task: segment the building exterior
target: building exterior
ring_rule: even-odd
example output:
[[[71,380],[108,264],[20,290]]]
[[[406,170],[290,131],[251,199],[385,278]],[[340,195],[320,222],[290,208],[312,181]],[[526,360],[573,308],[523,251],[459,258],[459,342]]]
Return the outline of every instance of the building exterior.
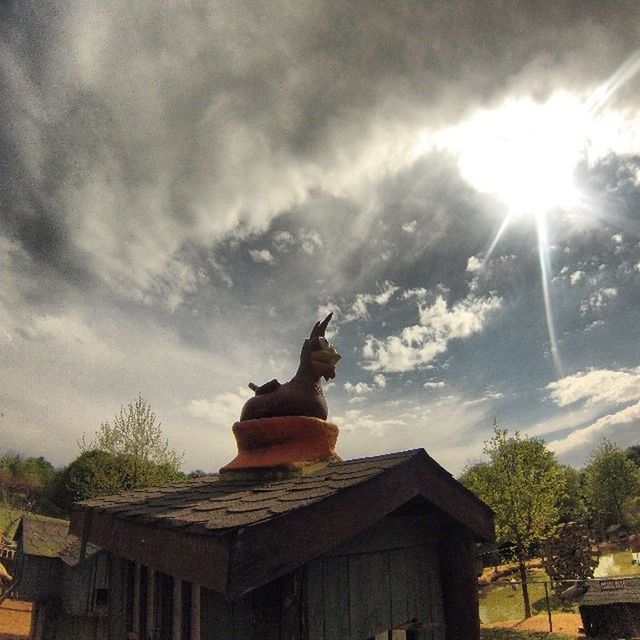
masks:
[[[412,451],[308,467],[295,474],[261,473],[224,473],[79,503],[72,516],[71,530],[81,541],[78,560],[89,554],[91,543],[109,551],[109,608],[107,636],[110,640],[154,639],[167,640],[367,640],[389,629],[404,629],[405,637],[426,640],[478,640],[479,626],[474,544],[494,539],[492,512],[421,449]]]
[[[87,545],[83,560],[80,559],[80,540],[68,532],[69,521],[30,514],[23,517],[16,532],[17,550],[15,560],[15,577],[20,598],[34,603],[32,611],[31,636],[34,640],[100,640],[106,637],[107,571],[107,555],[94,545]]]
[[[588,580],[588,588],[583,597],[579,608],[585,632],[588,637],[636,637],[640,635],[640,578],[608,578]]]

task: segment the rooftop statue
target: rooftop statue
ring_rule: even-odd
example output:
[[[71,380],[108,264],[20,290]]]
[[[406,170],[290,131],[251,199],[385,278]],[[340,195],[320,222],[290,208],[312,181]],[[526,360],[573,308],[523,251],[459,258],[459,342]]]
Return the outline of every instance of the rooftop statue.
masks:
[[[326,420],[328,413],[327,404],[320,383],[321,378],[328,380],[335,378],[335,366],[341,357],[325,337],[326,328],[332,317],[332,312],[321,322],[316,322],[308,339],[304,341],[300,355],[300,363],[295,375],[290,381],[283,384],[274,379],[260,386],[250,383],[249,387],[255,392],[255,396],[246,402],[240,416],[241,421],[284,416],[305,416]]]

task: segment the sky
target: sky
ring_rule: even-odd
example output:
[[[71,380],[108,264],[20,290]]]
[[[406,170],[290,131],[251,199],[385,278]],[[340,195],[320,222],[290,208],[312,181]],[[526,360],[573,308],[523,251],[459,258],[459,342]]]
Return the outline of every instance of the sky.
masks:
[[[494,425],[544,439],[562,462],[580,467],[605,437],[623,447],[640,443],[640,7],[636,0],[396,2],[194,0],[124,3],[108,0],[33,1],[0,3],[0,447],[66,464],[79,454],[77,439],[94,432],[141,392],[156,414],[171,445],[184,455],[184,469],[217,470],[236,454],[231,428],[250,392],[246,383],[289,379],[296,370],[299,347],[316,320],[333,310],[330,338],[342,356],[336,379],[325,387],[330,418],[340,429],[337,450],[344,459],[422,447],[455,475],[480,456]]]

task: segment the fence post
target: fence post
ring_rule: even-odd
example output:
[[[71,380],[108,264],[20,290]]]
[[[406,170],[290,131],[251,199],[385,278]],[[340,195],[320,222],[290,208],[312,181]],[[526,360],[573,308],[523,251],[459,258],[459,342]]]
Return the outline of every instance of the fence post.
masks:
[[[548,589],[548,582],[544,581],[545,595],[545,599],[548,616],[549,626],[549,633],[553,632],[553,628],[551,612]]]

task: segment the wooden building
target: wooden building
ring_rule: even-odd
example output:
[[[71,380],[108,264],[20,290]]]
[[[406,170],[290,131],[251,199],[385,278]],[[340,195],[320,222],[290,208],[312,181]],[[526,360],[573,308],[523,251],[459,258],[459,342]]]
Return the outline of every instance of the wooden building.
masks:
[[[69,521],[30,514],[22,518],[15,535],[17,546],[15,561],[15,577],[20,598],[34,603],[32,611],[31,638],[35,640],[100,640],[106,637],[107,575],[107,554],[94,545],[86,545],[82,562],[80,556],[80,540],[69,533]]]
[[[367,640],[396,628],[393,636],[427,640],[476,640],[480,637],[474,552],[476,542],[493,540],[493,513],[421,449],[412,451],[333,463],[291,477],[214,475],[79,503],[72,516],[71,530],[88,550],[91,542],[109,551],[109,640],[139,639],[182,640]]]
[[[579,607],[585,633],[589,637],[608,637],[617,638],[636,637],[640,636],[640,578],[609,578],[589,580],[588,587]]]

